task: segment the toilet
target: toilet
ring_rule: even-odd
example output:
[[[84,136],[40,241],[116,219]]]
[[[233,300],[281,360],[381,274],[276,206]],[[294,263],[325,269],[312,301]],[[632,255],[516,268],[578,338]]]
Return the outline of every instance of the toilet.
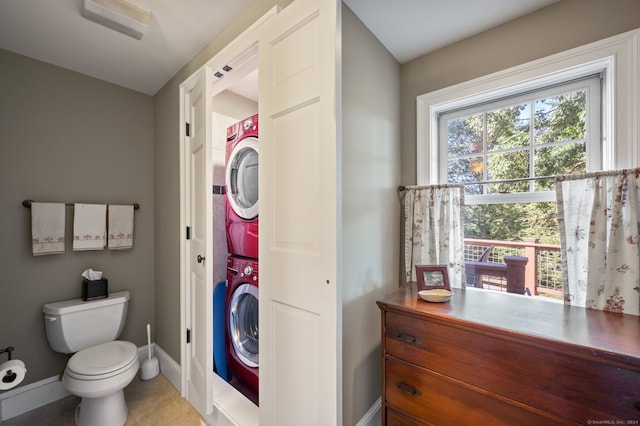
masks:
[[[82,398],[76,410],[76,424],[80,426],[120,426],[125,423],[128,412],[123,390],[136,376],[139,366],[137,348],[133,343],[117,340],[122,331],[126,319],[128,303],[130,299],[129,291],[110,293],[108,298],[90,301],[76,299],[46,304],[43,308],[46,335],[51,348],[56,352],[74,355],[70,358],[64,371],[62,382],[65,388],[73,394]]]

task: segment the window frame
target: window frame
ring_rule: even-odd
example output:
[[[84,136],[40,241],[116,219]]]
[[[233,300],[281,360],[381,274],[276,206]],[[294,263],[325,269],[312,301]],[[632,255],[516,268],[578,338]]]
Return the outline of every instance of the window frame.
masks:
[[[585,107],[588,117],[585,140],[587,157],[586,172],[602,170],[602,148],[601,112],[602,106],[601,95],[602,77],[599,73],[580,78],[558,84],[551,87],[546,86],[537,88],[528,92],[516,94],[506,98],[494,99],[488,99],[481,104],[475,104],[449,111],[443,111],[438,114],[438,172],[438,183],[447,183],[448,167],[448,133],[447,120],[461,118],[511,106],[517,104],[532,103],[541,98],[558,96],[567,92],[585,91],[588,95]],[[518,203],[555,201],[555,191],[532,191],[503,194],[487,194],[475,195],[465,194],[465,203],[470,204],[489,204]],[[528,151],[533,161],[533,154],[540,146],[531,141],[529,146],[513,150],[518,151]],[[495,155],[484,147],[483,151],[473,155],[482,157]],[[529,135],[532,139],[534,130],[532,120]],[[483,181],[490,182],[486,175],[487,171],[485,167]],[[535,162],[531,161],[529,168],[532,172]]]
[[[481,103],[489,99],[504,98],[545,86],[549,86],[598,73],[602,74],[602,169],[631,168],[640,166],[639,148],[640,124],[640,29],[628,32],[469,81],[421,95],[417,97],[417,139],[416,176],[418,185],[426,185],[439,182],[439,163],[438,130],[438,116],[441,112],[458,109],[468,105]]]

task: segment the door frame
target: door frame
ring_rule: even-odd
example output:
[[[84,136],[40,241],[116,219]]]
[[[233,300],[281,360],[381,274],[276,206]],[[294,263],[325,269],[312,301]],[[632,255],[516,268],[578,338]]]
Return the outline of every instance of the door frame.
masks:
[[[180,216],[179,238],[180,242],[180,343],[181,395],[189,401],[187,378],[189,356],[189,348],[186,342],[187,336],[188,315],[191,308],[187,295],[188,280],[191,274],[186,236],[186,227],[188,226],[187,209],[188,180],[186,174],[189,169],[186,163],[189,159],[187,138],[186,133],[187,106],[186,102],[189,91],[194,87],[199,78],[204,74],[207,84],[205,88],[207,121],[206,126],[206,143],[208,152],[212,152],[211,129],[211,107],[212,97],[220,91],[220,86],[215,86],[222,81],[214,74],[230,63],[251,59],[253,55],[257,57],[258,30],[260,26],[279,13],[281,7],[275,6],[265,14],[180,84],[179,91],[180,112],[179,133]],[[210,371],[206,379],[207,387],[205,393],[207,400],[207,412],[201,414],[205,416],[211,415],[216,408],[215,395],[220,394],[214,386],[222,387],[227,383],[222,380],[215,380],[213,371]],[[213,212],[213,203],[205,203],[205,215],[212,216]],[[205,301],[205,309],[212,312],[213,308],[212,297],[208,297]],[[211,258],[212,244],[208,243],[205,258]],[[218,414],[235,416],[232,410],[225,407],[224,412]],[[239,419],[247,416],[247,412],[241,408],[237,415]],[[206,324],[208,334],[212,334],[213,324]],[[257,408],[248,412],[254,412],[256,425],[258,421]],[[210,283],[212,296],[214,283]],[[210,355],[213,359],[213,350],[211,346]]]

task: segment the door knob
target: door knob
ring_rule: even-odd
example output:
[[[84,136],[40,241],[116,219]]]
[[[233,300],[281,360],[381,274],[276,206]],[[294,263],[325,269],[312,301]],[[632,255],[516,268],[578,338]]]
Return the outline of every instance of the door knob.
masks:
[[[205,259],[206,258],[200,255],[198,255],[197,258],[197,263],[202,263]]]

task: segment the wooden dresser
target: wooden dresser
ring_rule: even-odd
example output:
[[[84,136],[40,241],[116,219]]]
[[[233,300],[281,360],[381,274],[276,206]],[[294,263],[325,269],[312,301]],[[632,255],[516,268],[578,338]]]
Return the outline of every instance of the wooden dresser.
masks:
[[[418,298],[415,283],[395,291],[378,302],[382,317],[382,425],[545,425],[549,424],[614,425],[640,425],[640,317],[577,308],[524,296],[477,289],[454,289],[454,297],[448,303],[427,303]]]

